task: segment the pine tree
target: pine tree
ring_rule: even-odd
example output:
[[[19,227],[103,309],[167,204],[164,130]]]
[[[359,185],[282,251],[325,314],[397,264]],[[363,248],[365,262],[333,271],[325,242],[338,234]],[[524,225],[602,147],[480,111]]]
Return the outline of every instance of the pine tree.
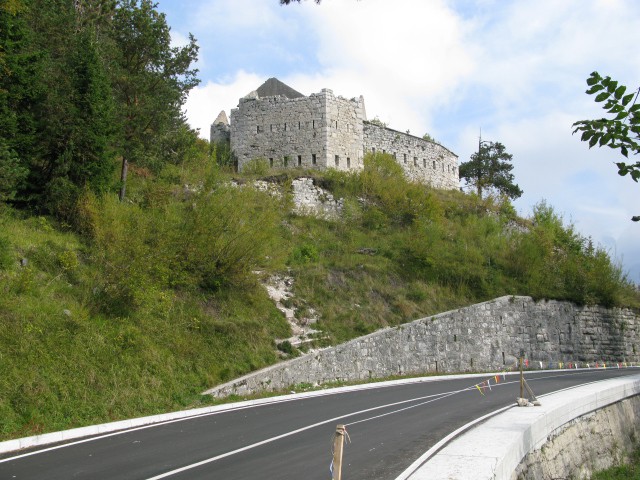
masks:
[[[519,198],[523,193],[517,184],[514,183],[514,176],[511,172],[513,168],[512,162],[512,155],[507,153],[503,144],[496,142],[484,142],[480,141],[478,152],[472,154],[469,162],[464,162],[460,165],[459,172],[460,178],[465,180],[468,186],[475,188],[478,196],[482,198],[483,192],[489,191],[493,191],[513,199]]]

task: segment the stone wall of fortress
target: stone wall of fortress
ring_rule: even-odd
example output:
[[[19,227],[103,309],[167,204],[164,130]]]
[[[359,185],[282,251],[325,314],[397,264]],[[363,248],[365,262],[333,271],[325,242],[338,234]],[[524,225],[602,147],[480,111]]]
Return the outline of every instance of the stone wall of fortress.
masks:
[[[328,121],[327,140],[329,153],[328,166],[341,170],[361,170],[363,166],[363,101],[355,99],[349,100],[342,97],[335,97],[331,90],[322,90],[327,99],[327,117]]]
[[[398,162],[402,166],[406,176],[412,180],[426,182],[437,188],[448,189],[459,189],[459,177],[457,156],[442,145],[391,129],[371,123],[365,121],[364,128],[364,152],[375,151],[388,153],[394,156]]]
[[[249,161],[258,158],[263,158],[268,161],[271,167],[278,168],[300,167],[307,168],[337,168],[342,170],[362,168],[362,156],[363,131],[362,112],[359,101],[335,97],[331,90],[323,89],[321,93],[299,98],[289,99],[281,96],[241,99],[238,108],[231,111],[231,144],[238,161],[240,171]]]
[[[459,187],[457,156],[439,144],[367,122],[363,98],[346,99],[335,95],[328,89],[324,89],[319,93],[297,98],[287,98],[283,96],[258,97],[251,96],[240,99],[239,106],[231,111],[230,132],[230,143],[241,171],[248,162],[258,158],[264,158],[272,168],[289,168],[293,167],[348,170],[359,170],[363,168],[363,155],[371,151],[384,152],[394,155],[410,179],[431,185],[438,188],[455,189]],[[222,139],[226,125],[212,125],[211,141]]]

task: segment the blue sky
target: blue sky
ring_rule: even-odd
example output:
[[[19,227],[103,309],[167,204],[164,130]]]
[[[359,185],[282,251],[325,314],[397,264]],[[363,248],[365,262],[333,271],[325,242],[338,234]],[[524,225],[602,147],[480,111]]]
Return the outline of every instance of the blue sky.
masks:
[[[477,146],[480,128],[484,140],[502,142],[513,156],[515,178],[525,194],[514,203],[520,214],[530,216],[533,205],[544,199],[582,234],[591,237],[620,261],[632,280],[640,284],[640,223],[632,223],[629,217],[640,214],[640,186],[628,177],[619,177],[613,162],[621,159],[612,149],[591,149],[570,133],[573,121],[603,116],[599,107],[586,93],[586,79],[594,69],[634,89],[640,87],[640,2],[633,0],[325,0],[320,5],[304,0],[298,5],[280,6],[278,0],[159,0],[159,9],[166,13],[175,44],[183,43],[191,31],[200,45],[199,71],[202,84],[190,93],[185,109],[190,123],[206,138],[209,125],[221,110],[228,112],[237,105],[239,99],[270,77],[277,77],[305,95],[330,87],[336,94],[349,98],[364,95],[368,118],[378,117],[392,128],[420,135],[427,132],[458,155],[460,162],[467,161]]]

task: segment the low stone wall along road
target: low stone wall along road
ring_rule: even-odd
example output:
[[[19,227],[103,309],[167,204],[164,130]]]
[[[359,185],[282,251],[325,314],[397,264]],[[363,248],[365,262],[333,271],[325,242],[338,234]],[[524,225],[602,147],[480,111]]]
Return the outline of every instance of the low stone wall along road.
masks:
[[[469,388],[492,375],[420,379],[398,382],[385,386],[368,386],[320,392],[312,395],[277,397],[255,407],[241,402],[221,411],[71,442],[65,445],[50,445],[37,450],[3,455],[0,459],[0,479],[146,479],[200,479],[223,478],[227,480],[276,479],[326,480],[330,478],[331,446],[336,424],[346,424],[352,442],[345,446],[343,476],[349,480],[394,479],[427,450],[448,434],[476,418],[513,403],[519,392],[518,375],[508,374],[490,389]],[[635,374],[639,369],[613,369],[609,368],[534,372],[525,376],[537,395],[607,378]]]

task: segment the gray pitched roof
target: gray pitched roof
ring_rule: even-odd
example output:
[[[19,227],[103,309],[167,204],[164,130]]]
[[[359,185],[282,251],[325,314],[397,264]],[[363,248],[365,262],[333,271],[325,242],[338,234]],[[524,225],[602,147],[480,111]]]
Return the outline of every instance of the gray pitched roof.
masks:
[[[262,84],[256,91],[259,97],[276,96],[280,95],[291,99],[295,98],[304,97],[304,95],[285,84],[276,78],[270,78]]]

